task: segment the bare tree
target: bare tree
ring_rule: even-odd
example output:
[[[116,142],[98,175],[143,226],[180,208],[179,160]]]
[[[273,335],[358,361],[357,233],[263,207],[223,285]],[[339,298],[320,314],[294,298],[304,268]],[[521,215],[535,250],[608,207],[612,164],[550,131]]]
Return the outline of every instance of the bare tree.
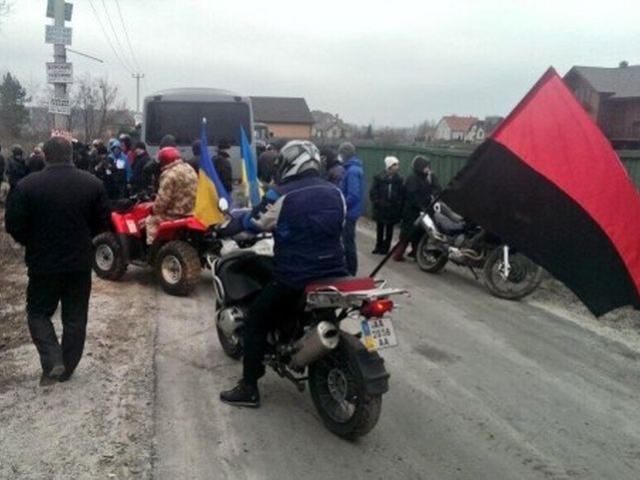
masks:
[[[86,76],[76,79],[74,87],[74,92],[72,96],[73,106],[79,113],[80,127],[83,131],[84,137],[84,141],[88,143],[94,138],[99,137],[104,134],[107,126],[111,123],[117,106],[118,96],[118,87],[110,83],[106,77],[96,79],[87,74]]]

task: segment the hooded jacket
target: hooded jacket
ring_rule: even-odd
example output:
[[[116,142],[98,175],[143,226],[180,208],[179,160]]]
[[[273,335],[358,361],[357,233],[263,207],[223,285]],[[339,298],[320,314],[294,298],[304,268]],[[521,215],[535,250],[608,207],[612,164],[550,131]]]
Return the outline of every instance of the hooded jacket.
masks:
[[[356,220],[363,214],[364,194],[364,173],[361,160],[355,155],[348,159],[344,165],[345,173],[341,183],[340,188],[346,201],[347,213],[346,218],[350,220]]]

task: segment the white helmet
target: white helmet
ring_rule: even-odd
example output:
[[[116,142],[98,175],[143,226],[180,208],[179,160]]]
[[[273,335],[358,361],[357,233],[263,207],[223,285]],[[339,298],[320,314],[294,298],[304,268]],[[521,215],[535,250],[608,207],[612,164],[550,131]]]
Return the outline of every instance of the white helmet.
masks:
[[[320,153],[317,147],[311,141],[298,140],[294,140],[288,142],[280,151],[275,163],[276,171],[276,178],[277,182],[281,182],[288,178],[302,173],[309,170],[320,171]]]

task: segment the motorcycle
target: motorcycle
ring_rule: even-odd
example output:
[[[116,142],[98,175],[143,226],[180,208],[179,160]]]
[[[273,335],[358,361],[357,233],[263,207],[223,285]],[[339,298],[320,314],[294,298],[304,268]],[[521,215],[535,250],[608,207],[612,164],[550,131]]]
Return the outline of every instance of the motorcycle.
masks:
[[[405,289],[385,288],[384,282],[372,279],[345,277],[318,281],[308,285],[293,318],[282,319],[277,329],[269,334],[265,364],[280,376],[293,382],[301,393],[308,384],[312,400],[325,426],[336,435],[351,440],[366,434],[374,428],[381,412],[382,396],[388,389],[388,373],[378,351],[398,344],[389,314],[395,306],[390,297],[406,293]],[[250,250],[238,250],[219,258],[210,258],[216,301],[215,318],[218,338],[226,355],[237,360],[243,356],[243,322],[252,303],[263,287],[272,280],[273,257]],[[357,321],[357,332],[353,322]]]
[[[542,269],[521,253],[501,242],[499,238],[479,226],[467,221],[451,209],[443,202],[436,202],[433,206],[433,213],[422,212],[415,225],[425,230],[417,248],[416,260],[419,267],[424,271],[430,273],[439,273],[449,261],[470,268],[474,276],[478,279],[475,268],[481,268],[484,273],[484,284],[491,294],[500,298],[512,300],[520,299],[532,293],[542,281]]]
[[[174,295],[187,295],[191,293],[199,280],[202,268],[208,266],[206,259],[209,255],[218,255],[224,245],[213,234],[212,230],[207,228],[193,216],[162,222],[159,227],[157,236],[153,244],[149,246],[146,242],[146,219],[151,215],[153,203],[148,194],[143,192],[113,205],[111,216],[111,230],[98,235],[93,239],[94,252],[93,269],[100,278],[116,281],[122,278],[129,264],[153,268],[162,287],[168,293]]]

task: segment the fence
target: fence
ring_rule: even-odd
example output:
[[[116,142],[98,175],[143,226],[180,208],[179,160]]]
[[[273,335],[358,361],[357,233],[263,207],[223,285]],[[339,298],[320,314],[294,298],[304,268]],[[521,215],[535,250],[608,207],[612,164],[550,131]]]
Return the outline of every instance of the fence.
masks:
[[[356,151],[363,163],[367,189],[372,185],[373,176],[384,169],[384,157],[390,155],[398,157],[400,161],[402,175],[406,176],[409,172],[411,161],[415,155],[423,154],[428,156],[432,161],[433,169],[439,179],[442,186],[446,185],[465,164],[472,151],[471,149],[426,148],[399,146],[359,146]],[[617,151],[620,157],[636,187],[640,190],[640,151]],[[368,198],[367,199],[367,211],[369,211]]]

